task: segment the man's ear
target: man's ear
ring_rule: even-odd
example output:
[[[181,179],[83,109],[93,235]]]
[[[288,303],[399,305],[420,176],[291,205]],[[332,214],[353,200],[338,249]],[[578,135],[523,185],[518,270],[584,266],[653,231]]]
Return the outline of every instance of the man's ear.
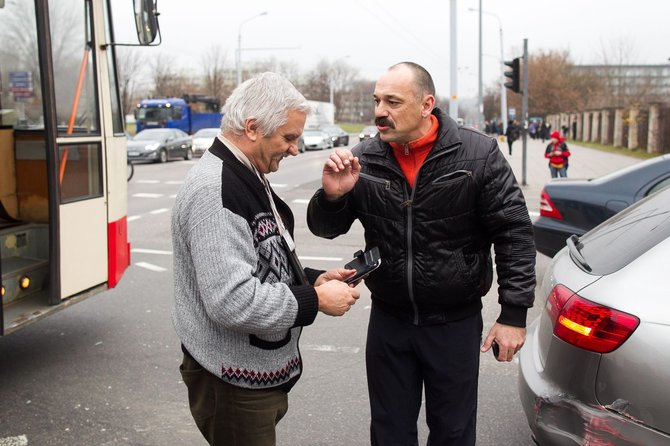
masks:
[[[244,132],[248,139],[252,141],[256,141],[259,137],[258,124],[257,126],[256,118],[252,117],[246,119],[245,124]]]
[[[432,95],[427,95],[423,98],[422,105],[422,116],[426,117],[430,115],[432,112],[435,106],[435,97]]]

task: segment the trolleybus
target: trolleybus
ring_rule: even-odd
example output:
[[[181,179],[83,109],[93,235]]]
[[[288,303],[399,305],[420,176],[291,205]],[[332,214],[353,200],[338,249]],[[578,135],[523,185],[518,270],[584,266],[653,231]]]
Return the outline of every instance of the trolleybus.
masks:
[[[0,0],[0,274],[1,280],[0,335],[5,335],[117,284],[130,261],[126,219],[127,193],[126,137],[121,107],[115,53],[120,43],[115,43],[112,10],[122,0]],[[133,3],[135,24],[140,45],[151,45],[159,34],[155,0],[124,0]]]

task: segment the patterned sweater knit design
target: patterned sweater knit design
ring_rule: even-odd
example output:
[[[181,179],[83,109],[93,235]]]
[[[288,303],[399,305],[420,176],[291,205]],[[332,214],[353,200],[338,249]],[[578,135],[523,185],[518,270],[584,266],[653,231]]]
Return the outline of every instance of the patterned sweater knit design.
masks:
[[[175,303],[173,321],[177,335],[185,348],[200,365],[226,382],[246,388],[292,387],[303,369],[298,344],[301,328],[314,322],[318,309],[317,294],[311,285],[297,285],[265,189],[256,175],[239,161],[217,137],[212,146],[189,172],[176,198],[172,218],[172,238],[174,253],[174,281]],[[294,222],[290,208],[273,193],[274,201],[286,227],[292,234]],[[311,284],[321,271],[306,269]]]

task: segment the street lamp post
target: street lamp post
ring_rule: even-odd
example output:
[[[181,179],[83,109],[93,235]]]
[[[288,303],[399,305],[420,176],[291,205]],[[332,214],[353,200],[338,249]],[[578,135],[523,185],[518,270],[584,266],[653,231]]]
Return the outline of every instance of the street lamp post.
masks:
[[[492,16],[497,19],[499,25],[500,43],[500,68],[501,72],[500,77],[501,115],[501,119],[503,127],[503,135],[507,129],[507,94],[505,86],[504,65],[504,59],[503,32],[502,23],[498,15],[479,9],[469,8],[470,11],[475,11],[479,12],[480,20],[480,84],[479,89],[480,95],[479,100],[482,107],[481,111],[483,114],[483,99],[481,95],[482,89],[481,67],[482,61],[482,52],[481,41],[482,29],[481,18],[482,14],[486,14]]]
[[[241,33],[242,25],[254,19],[262,16],[267,15],[267,11],[264,11],[251,17],[247,19],[240,23],[238,31],[238,44],[236,54],[236,85],[240,85],[242,81],[241,54],[242,50],[241,43]]]

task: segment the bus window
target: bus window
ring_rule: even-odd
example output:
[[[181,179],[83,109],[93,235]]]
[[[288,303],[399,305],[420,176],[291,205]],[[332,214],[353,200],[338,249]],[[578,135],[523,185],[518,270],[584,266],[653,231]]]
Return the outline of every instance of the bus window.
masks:
[[[57,35],[52,38],[52,45],[56,99],[56,107],[59,135],[76,134],[80,137],[84,134],[99,134],[99,123],[97,102],[95,86],[93,59],[90,49],[94,44],[90,27],[90,3],[77,0],[62,0],[58,2],[50,2],[49,9],[52,32]],[[62,3],[69,3],[67,7]]]

